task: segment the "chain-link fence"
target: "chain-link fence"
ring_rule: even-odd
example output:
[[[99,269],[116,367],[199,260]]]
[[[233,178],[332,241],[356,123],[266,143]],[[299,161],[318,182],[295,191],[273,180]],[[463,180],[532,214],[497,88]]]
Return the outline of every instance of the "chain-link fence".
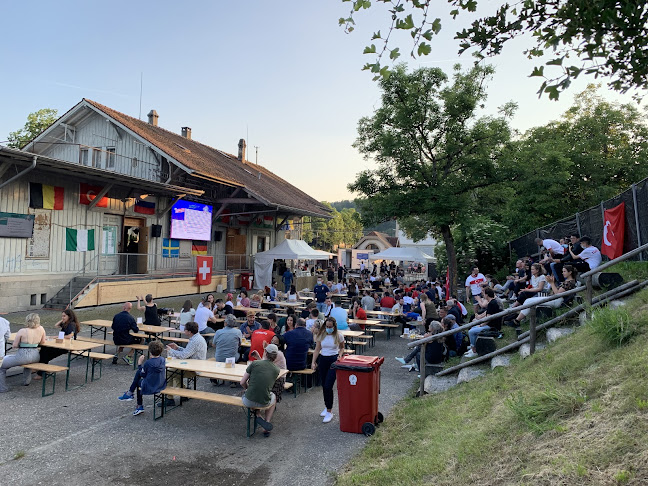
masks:
[[[574,215],[535,230],[509,242],[509,252],[519,257],[535,255],[539,252],[539,247],[534,243],[535,238],[549,238],[557,240],[575,233],[581,236],[589,236],[592,240],[592,244],[600,249],[603,237],[604,210],[613,208],[624,202],[625,206],[625,220],[624,253],[637,248],[643,244],[648,243],[648,178],[632,185],[629,189],[618,195],[595,206]],[[641,261],[648,260],[648,252],[643,252],[633,258]]]

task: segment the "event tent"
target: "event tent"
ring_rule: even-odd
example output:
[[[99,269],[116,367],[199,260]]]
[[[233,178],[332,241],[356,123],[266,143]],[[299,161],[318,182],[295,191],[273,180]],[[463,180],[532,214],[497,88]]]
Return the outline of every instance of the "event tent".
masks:
[[[378,253],[375,253],[369,256],[369,260],[387,260],[396,261],[419,262],[435,262],[434,258],[417,248],[409,247],[392,247]]]
[[[298,240],[286,239],[272,249],[262,252],[256,253],[254,264],[254,284],[255,288],[263,288],[272,284],[272,270],[274,259],[292,260],[327,260],[334,256],[334,254],[314,249],[308,245],[304,240]]]

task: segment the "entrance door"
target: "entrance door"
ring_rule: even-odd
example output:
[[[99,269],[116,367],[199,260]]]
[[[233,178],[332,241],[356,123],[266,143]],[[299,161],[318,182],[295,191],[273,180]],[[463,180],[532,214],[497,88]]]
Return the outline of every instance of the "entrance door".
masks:
[[[234,269],[247,268],[246,257],[245,259],[246,251],[246,247],[247,235],[240,235],[240,229],[228,228],[227,232],[226,247],[227,270]]]
[[[126,217],[124,221],[122,243],[122,260],[121,269],[123,274],[128,274],[147,273],[147,258],[146,254],[148,251],[148,228],[145,227],[146,220],[142,218],[130,218]],[[145,255],[138,255],[143,252]],[[139,262],[143,259],[143,263]]]
[[[118,273],[119,269],[119,262],[118,255],[121,236],[122,216],[118,215],[103,214],[103,223],[101,239],[101,253],[99,273],[102,275],[109,275]]]

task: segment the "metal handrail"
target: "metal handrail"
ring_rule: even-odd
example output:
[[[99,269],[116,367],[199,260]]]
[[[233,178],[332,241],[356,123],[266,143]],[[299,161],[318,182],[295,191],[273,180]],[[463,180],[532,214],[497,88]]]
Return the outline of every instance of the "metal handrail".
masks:
[[[630,258],[644,251],[648,251],[648,244],[645,244],[620,256],[593,269],[581,274],[581,278],[585,278],[600,272],[606,269]]]

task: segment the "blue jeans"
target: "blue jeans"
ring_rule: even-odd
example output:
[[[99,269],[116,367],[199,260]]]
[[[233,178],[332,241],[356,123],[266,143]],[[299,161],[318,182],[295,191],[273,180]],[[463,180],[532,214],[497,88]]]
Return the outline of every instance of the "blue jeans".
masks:
[[[327,306],[325,302],[317,302],[316,305],[316,307],[320,313],[321,314],[323,314],[326,310]]]
[[[469,336],[470,344],[473,348],[475,346],[476,340],[478,336],[482,331],[486,331],[491,329],[491,327],[487,325],[483,325],[481,326],[475,326],[471,328],[468,332]]]
[[[563,266],[563,264],[561,263],[551,262],[550,265],[551,271],[556,281],[561,281],[563,280],[562,275],[557,272],[556,266],[559,265],[561,270]]]

